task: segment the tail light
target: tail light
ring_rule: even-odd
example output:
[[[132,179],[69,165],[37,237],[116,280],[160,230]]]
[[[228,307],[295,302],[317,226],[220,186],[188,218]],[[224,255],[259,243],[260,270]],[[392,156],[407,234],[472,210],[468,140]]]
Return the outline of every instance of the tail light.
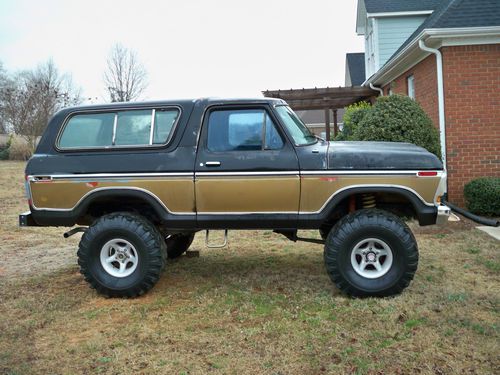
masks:
[[[31,207],[32,205],[32,198],[31,193],[29,180],[29,176],[27,175],[25,175],[25,195],[28,201],[29,206]]]

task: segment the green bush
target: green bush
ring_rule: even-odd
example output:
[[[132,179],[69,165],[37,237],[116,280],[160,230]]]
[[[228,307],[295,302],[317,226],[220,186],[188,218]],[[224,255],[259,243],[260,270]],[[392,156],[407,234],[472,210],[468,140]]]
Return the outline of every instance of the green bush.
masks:
[[[373,107],[366,109],[366,113],[362,114],[358,124],[354,126],[352,135],[348,136],[347,140],[377,141],[400,142],[407,142],[415,144],[424,148],[440,157],[440,150],[439,133],[432,123],[430,119],[417,102],[406,96],[398,95],[390,95],[392,96],[381,97],[377,100]]]
[[[471,181],[464,186],[464,195],[468,209],[475,214],[483,215],[500,216],[500,177],[483,177]]]
[[[11,143],[9,150],[9,160],[16,160],[25,161],[29,159],[32,155],[33,151],[26,141],[21,138],[14,138]]]
[[[360,121],[361,121],[371,108],[371,104],[364,102],[360,102],[351,105],[347,107],[343,117],[343,127],[341,133],[340,131],[335,140],[344,141],[351,140],[352,137]]]
[[[11,134],[5,146],[0,152],[0,160],[9,160],[9,156],[11,144],[12,144],[13,136],[12,134]]]

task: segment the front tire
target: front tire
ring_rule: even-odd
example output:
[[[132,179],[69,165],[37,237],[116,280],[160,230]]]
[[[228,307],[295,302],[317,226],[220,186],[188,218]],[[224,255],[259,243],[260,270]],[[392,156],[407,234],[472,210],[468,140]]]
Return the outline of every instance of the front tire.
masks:
[[[165,242],[156,227],[144,218],[136,214],[124,212],[105,215],[95,221],[82,236],[79,246],[78,255],[78,262],[80,266],[80,271],[88,283],[101,294],[111,297],[134,297],[144,294],[156,284],[165,265],[166,253]]]
[[[348,215],[338,222],[331,230],[326,240],[324,254],[325,266],[331,279],[341,291],[349,295],[358,297],[375,296],[390,296],[398,294],[409,285],[417,269],[418,261],[418,247],[414,236],[406,224],[395,215],[381,210],[373,209],[363,209]]]

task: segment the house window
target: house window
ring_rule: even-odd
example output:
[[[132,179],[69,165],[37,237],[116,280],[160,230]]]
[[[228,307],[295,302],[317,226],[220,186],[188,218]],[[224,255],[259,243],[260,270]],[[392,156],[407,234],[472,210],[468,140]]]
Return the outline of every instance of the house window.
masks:
[[[373,23],[373,19],[369,19],[366,26],[367,30],[365,37],[365,47],[366,69],[365,69],[367,77],[371,76],[376,70],[375,55],[374,40]]]
[[[415,90],[414,81],[414,77],[415,76],[411,75],[407,77],[408,98],[409,97],[415,100]]]

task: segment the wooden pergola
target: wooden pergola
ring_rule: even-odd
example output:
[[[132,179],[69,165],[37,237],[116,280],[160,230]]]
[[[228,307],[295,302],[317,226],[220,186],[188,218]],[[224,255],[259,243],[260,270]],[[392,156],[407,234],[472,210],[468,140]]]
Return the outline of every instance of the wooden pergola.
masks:
[[[338,132],[338,127],[337,110],[361,101],[372,101],[378,94],[378,92],[367,87],[361,86],[352,86],[354,87],[317,88],[305,89],[273,90],[267,90],[262,92],[265,97],[278,98],[285,100],[293,110],[311,110],[324,109],[325,113],[325,126],[328,140],[331,134],[330,125],[330,109],[333,113],[334,129],[334,137]]]

